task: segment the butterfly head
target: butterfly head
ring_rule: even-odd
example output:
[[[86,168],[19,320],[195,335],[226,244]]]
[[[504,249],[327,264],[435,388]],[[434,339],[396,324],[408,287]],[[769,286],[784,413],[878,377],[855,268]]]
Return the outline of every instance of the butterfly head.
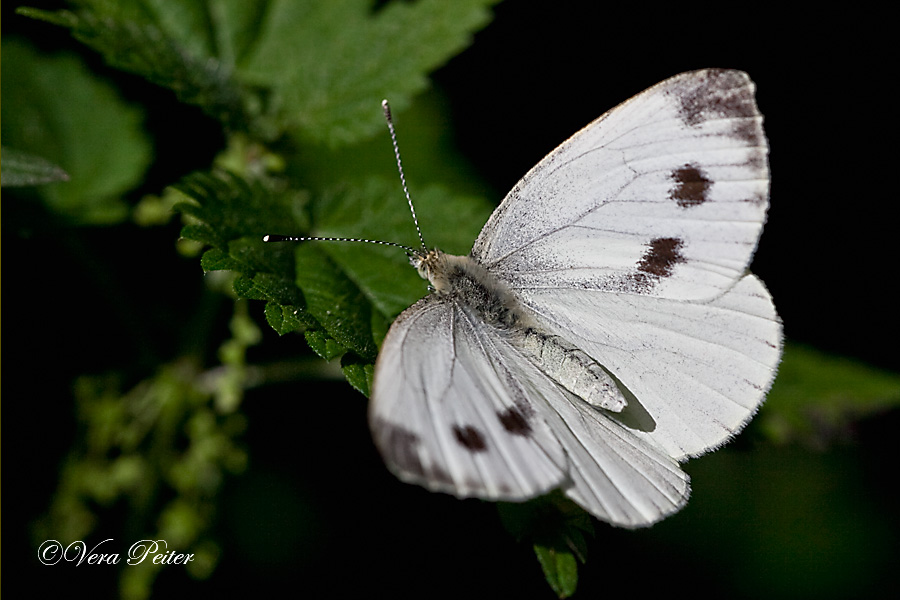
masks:
[[[420,277],[427,280],[434,285],[437,274],[441,272],[442,268],[444,253],[436,249],[429,250],[427,251],[423,249],[410,254],[409,259],[410,263],[417,271]]]
[[[493,276],[488,273],[486,269],[469,256],[460,256],[448,254],[438,249],[433,249],[428,251],[420,251],[410,254],[410,262],[417,270],[420,276],[430,282],[432,290],[439,294],[448,294],[453,295],[459,293],[470,294],[472,289],[490,287],[497,294],[505,297],[505,292],[498,290],[498,284]]]
[[[469,262],[469,258],[447,254],[436,248],[428,251],[422,250],[410,255],[410,262],[417,270],[420,276],[431,284],[431,288],[438,293],[447,293],[453,288],[456,276],[462,267],[461,263]]]

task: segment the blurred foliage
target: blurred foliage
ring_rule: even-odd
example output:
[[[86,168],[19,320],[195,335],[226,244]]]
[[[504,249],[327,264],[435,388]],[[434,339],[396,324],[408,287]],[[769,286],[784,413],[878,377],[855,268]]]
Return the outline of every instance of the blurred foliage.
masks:
[[[380,267],[352,262],[360,253],[261,243],[265,233],[346,225],[335,210],[353,210],[364,217],[401,212],[378,236],[395,240],[411,231],[403,206],[395,174],[388,185],[376,166],[357,178],[362,188],[346,181],[346,170],[326,167],[336,158],[347,161],[359,144],[385,128],[379,100],[390,97],[399,116],[427,85],[427,74],[467,45],[473,32],[488,23],[490,0],[391,2],[375,9],[368,0],[313,2],[173,1],[111,2],[100,0],[72,2],[72,9],[52,12],[22,7],[19,13],[69,28],[75,37],[101,54],[107,64],[172,90],[182,102],[196,105],[220,122],[228,140],[213,168],[179,180],[161,196],[145,196],[131,212],[125,195],[139,184],[151,161],[151,143],[142,128],[142,109],[122,101],[112,86],[91,73],[74,55],[43,55],[22,41],[4,39],[3,186],[31,186],[23,196],[39,202],[72,226],[134,222],[146,226],[165,224],[173,208],[183,214],[182,251],[200,252],[203,270],[232,272],[229,294],[237,296],[231,336],[219,346],[217,366],[205,367],[191,356],[177,357],[142,382],[125,390],[118,375],[81,377],[73,384],[82,431],[63,468],[58,489],[48,513],[35,528],[34,538],[84,539],[99,526],[97,515],[124,504],[136,520],[135,533],[196,554],[188,573],[197,578],[208,578],[219,559],[219,545],[209,534],[224,477],[244,470],[246,455],[237,443],[244,426],[239,407],[245,388],[272,379],[273,368],[263,372],[246,364],[246,349],[260,338],[243,298],[266,300],[265,317],[278,333],[302,332],[314,350],[327,359],[341,357],[349,381],[366,392],[377,347],[392,317],[426,289],[413,273],[399,293],[388,280],[369,277]],[[460,249],[473,238],[490,207],[483,200],[454,196],[437,188],[423,191],[421,202],[439,218],[454,214],[473,215],[473,224],[455,242]],[[123,569],[119,592],[126,598],[148,598],[159,566],[152,569]],[[376,252],[375,264],[397,266],[403,259]],[[327,166],[315,169],[301,163],[308,154],[320,157]]]
[[[82,62],[71,56],[43,56],[21,41],[3,39],[4,82],[2,132],[5,159],[10,149],[35,155],[61,167],[69,175],[65,181],[42,186],[37,190],[44,202],[55,212],[79,224],[113,224],[128,219],[128,208],[121,194],[139,184],[151,160],[151,144],[142,128],[140,108],[123,103],[111,85],[94,77]]]
[[[245,425],[240,408],[244,390],[293,375],[247,363],[247,350],[260,340],[253,316],[261,314],[277,334],[301,333],[314,351],[325,360],[339,359],[344,375],[355,388],[367,395],[378,346],[394,316],[426,292],[426,286],[396,249],[356,244],[263,244],[264,234],[347,236],[417,244],[385,137],[380,99],[391,99],[426,243],[454,253],[466,253],[492,207],[477,194],[465,166],[440,136],[441,108],[431,96],[414,97],[427,87],[427,74],[464,48],[488,21],[493,0],[388,2],[375,8],[368,0],[289,1],[79,0],[68,11],[19,10],[23,14],[65,27],[112,66],[164,87],[217,120],[227,140],[212,167],[175,181],[160,195],[146,195],[133,206],[126,200],[150,168],[153,147],[142,123],[143,109],[121,99],[114,87],[72,55],[43,55],[22,41],[4,39],[3,186],[25,186],[21,200],[40,202],[67,227],[134,223],[147,228],[168,222],[174,208],[183,218],[180,251],[197,254],[210,282],[235,299],[230,334],[215,343],[217,362],[209,366],[192,354],[173,357],[136,385],[117,374],[81,377],[73,384],[81,432],[65,463],[50,511],[36,526],[35,538],[83,539],[98,527],[98,514],[124,503],[140,536],[165,540],[198,556],[189,573],[199,579],[210,577],[220,557],[219,543],[210,532],[223,479],[244,469],[248,458],[238,442]],[[900,405],[900,377],[789,344],[777,380],[758,421],[768,441],[823,449],[846,436],[852,422]],[[560,598],[574,594],[593,525],[585,513],[556,494],[523,504],[500,505],[502,523],[516,538],[531,543],[549,584]],[[119,586],[123,598],[149,598],[156,570],[125,569]],[[829,474],[809,471],[813,487]],[[404,131],[420,132],[406,141]]]
[[[848,358],[830,355],[802,345],[788,344],[774,385],[768,396],[764,410],[760,414],[759,420],[768,438],[777,443],[799,443],[813,449],[824,450],[836,443],[852,439],[853,424],[864,418],[896,409],[900,403],[900,376],[877,369]]]
[[[192,577],[206,579],[214,570],[220,552],[217,542],[208,536],[215,517],[216,499],[228,474],[242,473],[247,464],[246,452],[236,444],[246,425],[244,417],[237,411],[246,381],[245,349],[259,341],[259,331],[247,314],[247,303],[242,301],[235,304],[236,311],[231,323],[232,337],[220,347],[221,365],[205,372],[187,358],[162,366],[156,374],[124,392],[115,376],[83,376],[73,384],[78,419],[84,428],[63,467],[60,482],[47,516],[35,526],[34,539],[85,540],[98,525],[95,504],[107,509],[122,501],[141,522],[136,539],[165,540],[170,549],[189,549],[195,558],[184,566]],[[154,579],[163,565],[147,562],[146,568],[123,569],[121,585],[123,598],[148,597]]]
[[[307,140],[337,145],[355,143],[383,128],[380,112],[372,109],[372,98],[391,98],[397,111],[408,107],[413,95],[427,88],[427,73],[443,63],[469,43],[472,33],[489,22],[487,7],[498,0],[390,2],[373,12],[371,0],[272,0],[265,2],[224,1],[202,2],[78,0],[73,11],[51,12],[21,8],[21,13],[66,27],[80,40],[102,54],[109,64],[175,91],[183,101],[199,106],[231,128],[271,138],[286,132]]]

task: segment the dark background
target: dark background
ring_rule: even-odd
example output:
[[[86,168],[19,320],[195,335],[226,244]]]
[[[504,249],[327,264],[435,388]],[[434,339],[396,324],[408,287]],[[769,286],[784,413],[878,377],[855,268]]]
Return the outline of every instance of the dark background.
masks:
[[[771,148],[771,211],[753,267],[772,292],[789,340],[900,372],[896,342],[897,200],[886,184],[893,181],[894,70],[881,16],[818,8],[814,14],[745,4],[627,4],[600,11],[592,3],[508,2],[495,8],[496,20],[477,36],[473,45],[433,76],[437,88],[447,95],[457,144],[500,198],[536,162],[569,135],[622,100],[675,73],[710,66],[744,69],[755,80]],[[343,382],[271,387],[248,394],[243,406],[251,425],[244,440],[252,458],[249,473],[228,483],[221,500],[220,536],[226,555],[210,582],[192,584],[179,569],[165,569],[155,588],[156,596],[292,591],[302,596],[391,590],[393,597],[449,595],[552,598],[530,549],[502,531],[492,504],[457,500],[399,484],[384,470],[370,443],[363,398]],[[60,462],[76,434],[70,387],[75,375],[128,365],[136,371],[172,356],[191,324],[179,305],[194,303],[203,291],[198,262],[157,250],[171,247],[180,226],[144,230],[132,226],[71,232],[61,228],[28,229],[45,217],[37,207],[7,206],[3,223],[5,356],[3,448],[5,588],[22,578],[41,595],[93,591],[99,598],[113,595],[116,583],[111,570],[64,565],[38,566],[26,526],[47,508]],[[765,531],[767,521],[750,512],[723,518],[720,532],[703,528],[702,478],[695,476],[695,497],[684,512],[648,531],[628,532],[598,524],[578,598],[614,593],[749,597],[791,589],[789,583],[765,585],[766,577],[791,577],[759,571],[750,581],[742,564],[757,552],[794,554],[784,562],[818,560],[803,543],[795,552],[774,532],[770,546],[738,548],[728,529],[743,521]],[[141,193],[156,193],[185,173],[206,167],[221,145],[221,133],[197,110],[178,104],[171,93],[111,71],[59,29],[12,15],[10,3],[3,4],[3,34],[20,33],[48,48],[72,48],[131,98],[147,106],[158,158]],[[873,504],[874,525],[896,541],[897,521],[888,493],[886,480],[897,472],[891,436],[897,413],[861,424],[850,445],[819,455],[795,449],[764,456],[774,464],[848,464]],[[864,596],[890,581],[887,567],[855,573],[851,564],[846,575]],[[302,339],[266,332],[265,353],[295,355]],[[725,452],[748,452],[754,441],[752,428]],[[146,286],[147,273],[167,273],[169,289]],[[128,264],[109,255],[109,248],[122,248]],[[804,598],[806,587],[785,595]],[[117,286],[102,286],[105,277],[116,279]],[[878,559],[896,565],[896,555]]]

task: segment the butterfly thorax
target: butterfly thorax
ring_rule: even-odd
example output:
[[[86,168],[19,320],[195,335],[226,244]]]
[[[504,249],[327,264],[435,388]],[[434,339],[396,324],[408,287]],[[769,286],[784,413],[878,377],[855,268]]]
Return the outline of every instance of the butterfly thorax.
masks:
[[[447,254],[437,249],[433,249],[426,254],[413,256],[410,261],[417,269],[420,275],[431,283],[435,294],[471,309],[486,323],[503,329],[526,328],[531,321],[509,289],[483,266],[470,256],[461,256]]]

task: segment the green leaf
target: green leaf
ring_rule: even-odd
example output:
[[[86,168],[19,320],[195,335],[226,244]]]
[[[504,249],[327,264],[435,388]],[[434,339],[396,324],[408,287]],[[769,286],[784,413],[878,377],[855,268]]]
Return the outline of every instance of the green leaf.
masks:
[[[285,188],[282,182],[261,179],[253,181],[223,170],[216,170],[210,173],[197,173],[189,175],[172,186],[193,201],[175,204],[175,210],[191,216],[196,221],[189,221],[189,225],[196,225],[198,220],[205,229],[182,231],[182,235],[224,249],[233,241],[247,239],[261,242],[263,236],[271,231],[286,227],[300,229],[306,227],[306,223],[296,218],[302,213],[295,205],[305,206],[306,196],[304,192]]]
[[[782,443],[797,442],[816,448],[828,447],[837,439],[844,437],[854,422],[862,418],[900,406],[900,375],[880,370],[849,358],[830,355],[798,344],[787,344],[777,377],[757,421],[770,438]]]
[[[413,222],[400,190],[399,182],[373,177],[358,185],[331,190],[315,205],[313,234],[318,236],[349,237],[396,242],[416,248],[420,247]],[[344,272],[384,316],[393,317],[427,293],[427,285],[410,266],[405,252],[401,249],[360,243],[323,243],[317,244]],[[489,214],[490,205],[482,199],[455,196],[441,186],[429,186],[420,189],[415,199],[417,215],[427,244],[455,254],[467,254]]]
[[[398,248],[363,243],[309,242],[298,247],[295,255],[298,285],[306,300],[309,314],[322,324],[323,331],[307,332],[307,339],[317,353],[327,359],[338,356],[344,350],[351,350],[355,358],[344,370],[354,387],[367,394],[377,350],[376,340],[380,341],[387,329],[388,320],[427,293],[427,285],[409,265],[405,252]],[[398,192],[399,185],[374,176],[360,184],[329,191],[314,201],[314,235],[404,241],[417,248],[418,242],[410,215]],[[435,239],[451,251],[463,253],[470,247],[489,211],[488,203],[474,198],[454,197],[438,185],[422,189],[416,199],[425,224],[434,226],[426,230],[435,232]],[[459,228],[437,227],[438,222],[460,222]]]
[[[374,361],[377,351],[377,347],[373,338],[371,322],[371,306],[359,290],[337,266],[310,244],[298,245],[295,252],[297,282],[306,300],[307,311],[319,322],[330,337],[339,345],[370,361]],[[334,350],[329,349],[325,352],[316,350],[327,359],[334,357]]]
[[[154,83],[173,90],[183,102],[197,105],[232,129],[251,130],[253,119],[244,108],[256,97],[231,77],[236,57],[253,41],[254,29],[266,7],[264,3],[231,1],[221,1],[212,3],[172,0],[147,0],[140,2],[111,2],[104,0],[82,0],[77,11],[49,12],[31,8],[21,8],[16,12],[71,29],[77,39],[101,53],[106,61],[113,67],[139,75]]]
[[[344,185],[313,197],[284,187],[284,182],[262,180],[251,183],[231,173],[220,171],[207,174],[193,174],[174,186],[191,200],[175,204],[190,222],[182,229],[182,236],[210,245],[200,261],[205,270],[228,269],[240,274],[233,287],[239,297],[268,300],[265,312],[268,323],[280,334],[305,330],[308,344],[327,361],[346,354],[344,371],[356,389],[367,393],[378,342],[387,330],[389,319],[427,292],[427,285],[409,265],[404,250],[368,244],[338,243],[262,243],[263,232],[284,231],[296,234],[306,233],[303,222],[307,203],[313,204],[314,220],[318,223],[312,233],[404,241],[418,245],[413,223],[398,183],[373,176],[355,185]],[[466,253],[491,207],[481,199],[453,196],[440,186],[428,186],[416,196],[424,228],[435,234],[433,239],[451,252]],[[460,227],[448,228],[438,224],[459,221]]]
[[[201,258],[201,266],[204,271],[229,270],[240,270],[242,264],[233,258],[225,251],[219,248],[214,248],[204,252]],[[182,230],[182,237],[199,241],[202,239],[208,240],[212,236],[207,233],[208,228],[202,228],[196,227],[193,231],[186,228]]]
[[[269,300],[265,318],[278,333],[308,329],[306,339],[319,355],[329,360],[351,351],[361,362],[344,370],[353,377],[353,385],[365,393],[368,388],[366,365],[373,365],[377,352],[377,343],[386,331],[389,319],[427,292],[427,285],[409,265],[402,249],[367,244],[339,243],[262,243],[263,232],[278,231],[305,233],[301,219],[290,219],[290,215],[302,215],[307,196],[282,187],[276,189],[261,182],[251,183],[233,174],[219,171],[209,174],[193,174],[174,186],[192,200],[175,205],[191,222],[182,229],[182,236],[211,245],[200,261],[205,270],[227,269],[240,273],[233,286],[239,297]],[[357,185],[343,186],[313,198],[315,218],[319,225],[313,231],[319,234],[403,240],[417,245],[415,229],[397,183],[372,177]],[[435,232],[435,240],[450,251],[466,252],[491,209],[487,203],[476,198],[455,197],[439,186],[425,187],[417,197],[424,226]],[[438,223],[458,221],[462,224],[454,228],[438,227]]]
[[[251,275],[259,271],[286,273],[291,270],[292,260],[288,249],[278,245],[265,245],[261,240],[265,234],[288,223],[290,228],[302,229],[304,221],[294,218],[303,213],[296,205],[304,205],[306,201],[302,193],[283,188],[274,189],[271,182],[258,181],[251,183],[243,178],[228,172],[218,170],[211,173],[196,173],[188,176],[172,186],[192,200],[178,203],[173,208],[190,218],[182,231],[182,237],[211,245],[215,251],[204,261],[209,268],[227,268]]]
[[[265,314],[267,321],[272,328],[280,335],[296,331],[302,331],[318,324],[301,308],[288,305],[284,305],[271,301],[266,304],[265,310]]]
[[[227,0],[207,4],[178,0],[113,3],[102,0],[82,0],[74,11],[46,12],[25,8],[21,12],[70,28],[75,36],[100,52],[109,63],[175,90],[182,100],[200,105],[232,130],[250,133],[233,135],[219,161],[233,170],[193,174],[174,185],[168,202],[180,192],[190,199],[174,206],[185,217],[181,237],[208,246],[200,260],[205,271],[226,270],[239,274],[231,280],[237,297],[266,300],[265,318],[277,332],[304,331],[311,346],[325,358],[343,356],[344,370],[357,388],[366,393],[378,344],[391,318],[424,294],[427,286],[408,265],[403,250],[373,246],[264,244],[260,239],[267,233],[356,235],[419,245],[391,163],[390,181],[373,174],[383,170],[320,169],[306,157],[321,155],[322,144],[348,143],[385,130],[379,100],[390,94],[397,114],[426,83],[425,75],[468,43],[474,31],[488,22],[491,0],[393,2],[375,9],[369,0],[249,3]],[[467,252],[491,208],[481,200],[452,196],[442,188],[430,187],[415,194],[428,242],[457,253]],[[266,148],[259,140],[272,140],[287,130],[303,143]],[[435,131],[431,132],[422,161],[434,160]],[[384,134],[378,160],[391,160],[390,143]],[[462,220],[459,228],[445,228],[446,222]],[[354,161],[338,159],[330,165],[351,165]],[[315,89],[309,85],[322,79],[328,85]]]
[[[365,362],[358,357],[349,354],[344,356],[341,363],[343,373],[350,384],[364,395],[369,396],[373,379],[374,367],[372,363]]]
[[[243,81],[272,89],[274,109],[289,131],[298,133],[304,139],[338,145],[366,138],[383,128],[383,119],[377,104],[384,97],[390,98],[396,110],[401,110],[410,104],[412,96],[427,86],[426,73],[441,65],[469,44],[473,33],[488,23],[490,15],[488,8],[497,0],[421,0],[417,2],[391,2],[373,12],[371,0],[331,0],[327,2],[283,0],[272,1],[256,47],[237,66]]]
[[[211,246],[201,257],[201,265],[205,271],[228,270],[238,273],[233,288],[238,297],[268,301],[265,311],[267,322],[280,334],[322,327],[305,308],[302,294],[295,282],[294,247],[287,244],[264,244],[262,236],[287,222],[294,224],[287,227],[302,229],[306,195],[286,188],[272,181],[249,183],[241,177],[224,171],[209,173],[194,173],[173,186],[191,201],[176,203],[175,208],[190,222],[182,228],[182,237]]]
[[[19,13],[67,27],[79,40],[99,51],[112,66],[138,74],[177,93],[183,101],[200,106],[232,130],[250,131],[264,139],[275,139],[286,130],[301,139],[337,145],[351,143],[372,135],[383,125],[377,103],[388,96],[399,110],[410,104],[413,95],[427,88],[426,74],[441,65],[470,43],[472,34],[490,21],[489,6],[499,0],[422,0],[412,3],[394,1],[374,11],[372,0],[273,0],[265,3],[232,0],[204,3],[187,0],[147,0],[141,3],[82,0],[77,11],[48,12],[29,8],[19,9]]]
[[[322,329],[311,329],[304,333],[305,338],[310,347],[324,360],[329,361],[339,357],[346,353],[347,349],[339,344]]]
[[[142,129],[142,111],[122,101],[114,89],[91,74],[78,58],[65,55],[43,56],[21,41],[3,39],[2,44],[4,85],[1,124],[4,144],[41,157],[65,170],[69,175],[69,181],[41,186],[35,190],[51,209],[79,223],[107,224],[121,221],[128,217],[128,206],[121,200],[124,194],[139,184],[150,161],[151,147]]]
[[[0,181],[3,187],[12,186],[29,186],[69,180],[69,175],[60,167],[38,156],[3,146],[2,151],[2,162],[0,162]]]
[[[576,592],[578,577],[576,557],[569,551],[535,544],[534,549],[547,581],[550,586],[559,598],[568,598]]]

